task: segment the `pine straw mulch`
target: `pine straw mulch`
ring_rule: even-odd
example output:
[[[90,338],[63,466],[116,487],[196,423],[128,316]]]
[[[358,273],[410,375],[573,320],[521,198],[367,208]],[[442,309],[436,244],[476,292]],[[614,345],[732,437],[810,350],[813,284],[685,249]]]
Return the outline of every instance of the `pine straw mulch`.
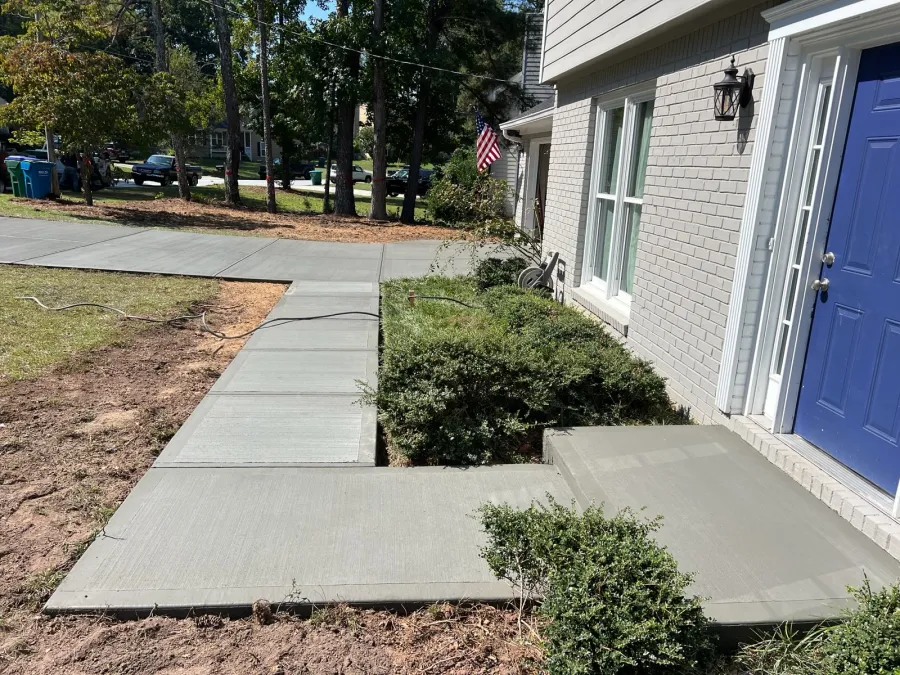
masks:
[[[288,212],[272,214],[247,206],[229,207],[218,201],[198,200],[186,203],[178,198],[155,199],[111,202],[96,202],[91,208],[81,202],[65,199],[49,202],[24,199],[11,199],[14,203],[32,206],[37,217],[43,211],[81,219],[106,220],[125,225],[169,228],[198,232],[249,235],[320,241],[381,243],[427,239],[431,240],[460,239],[465,235],[459,230],[445,227],[421,224],[407,225],[392,221],[370,221],[362,216],[356,218],[331,215],[306,215]]]

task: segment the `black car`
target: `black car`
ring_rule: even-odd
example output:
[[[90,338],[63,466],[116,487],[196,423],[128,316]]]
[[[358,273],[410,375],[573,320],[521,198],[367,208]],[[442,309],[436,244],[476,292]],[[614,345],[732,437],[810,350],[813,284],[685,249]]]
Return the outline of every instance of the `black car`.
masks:
[[[142,185],[145,181],[156,182],[163,186],[170,185],[177,181],[177,172],[174,156],[166,155],[151,155],[144,163],[133,165],[131,171],[133,179],[136,185]],[[186,164],[186,168],[190,185],[196,186],[202,173],[201,166]]]
[[[405,193],[409,177],[409,170],[405,168],[395,172],[387,177],[386,181],[388,193],[392,198]],[[432,186],[433,170],[420,169],[417,190],[417,196],[425,196]]]
[[[290,169],[291,179],[302,179],[306,180],[310,178],[310,172],[316,168],[313,163],[296,162],[291,162]],[[273,160],[274,166],[274,176],[276,180],[281,179],[282,175],[281,159],[277,158]],[[266,167],[264,162],[259,165],[258,173],[260,180],[265,180],[266,176]]]

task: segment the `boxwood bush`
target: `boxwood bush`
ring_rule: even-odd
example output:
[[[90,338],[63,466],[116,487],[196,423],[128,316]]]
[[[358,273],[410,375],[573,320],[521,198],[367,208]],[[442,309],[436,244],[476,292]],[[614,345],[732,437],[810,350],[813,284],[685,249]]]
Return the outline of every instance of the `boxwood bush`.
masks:
[[[476,159],[474,149],[462,148],[455,151],[448,162],[442,167],[438,177],[434,178],[426,199],[426,209],[431,220],[435,223],[451,227],[470,228],[481,228],[490,223],[501,223],[507,220],[503,214],[503,204],[508,191],[506,180],[491,177],[486,173],[478,172],[476,168]]]
[[[392,451],[419,464],[483,464],[498,461],[514,461],[539,449],[541,430],[548,425],[613,425],[677,421],[662,380],[647,363],[631,356],[597,324],[573,310],[535,293],[508,286],[496,286],[481,293],[474,278],[427,278],[390,281],[382,286],[383,344],[378,391],[366,391],[366,399],[376,405]],[[411,307],[406,299],[410,289],[419,295],[448,296],[473,306],[438,300],[419,300]]]
[[[548,498],[548,506],[536,504],[525,510],[504,505],[485,504],[480,511],[488,542],[481,553],[496,577],[511,582],[524,598],[540,597],[538,612],[545,620],[541,629],[546,655],[544,666],[550,675],[645,675],[706,674],[715,654],[700,599],[686,594],[692,577],[679,571],[672,555],[652,539],[660,520],[646,520],[626,510],[607,518],[599,507],[590,507],[580,514],[574,506],[568,509]]]

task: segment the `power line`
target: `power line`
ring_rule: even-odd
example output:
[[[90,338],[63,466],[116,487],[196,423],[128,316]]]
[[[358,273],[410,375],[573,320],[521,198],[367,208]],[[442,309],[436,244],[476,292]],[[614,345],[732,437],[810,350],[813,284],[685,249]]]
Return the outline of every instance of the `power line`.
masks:
[[[434,71],[508,84],[517,84],[511,80],[490,77],[419,63],[373,53],[363,49],[358,49],[335,43],[304,33],[288,28],[282,25],[268,22],[263,22],[226,6],[223,0],[221,6],[223,10],[243,19],[259,25],[265,25],[274,30],[290,33],[309,40],[335,48],[364,55],[368,57]],[[214,6],[214,0],[202,0],[211,6]]]

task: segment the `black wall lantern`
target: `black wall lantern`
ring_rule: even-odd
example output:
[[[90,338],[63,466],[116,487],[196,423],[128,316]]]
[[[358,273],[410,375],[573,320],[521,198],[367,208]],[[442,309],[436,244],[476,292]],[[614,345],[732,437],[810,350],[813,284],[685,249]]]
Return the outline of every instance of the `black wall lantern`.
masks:
[[[734,57],[732,57],[730,67],[724,70],[725,78],[714,85],[714,93],[715,119],[719,121],[729,121],[735,118],[738,105],[742,108],[747,106],[752,99],[752,92],[755,76],[750,69],[745,69],[744,74],[739,77]]]

